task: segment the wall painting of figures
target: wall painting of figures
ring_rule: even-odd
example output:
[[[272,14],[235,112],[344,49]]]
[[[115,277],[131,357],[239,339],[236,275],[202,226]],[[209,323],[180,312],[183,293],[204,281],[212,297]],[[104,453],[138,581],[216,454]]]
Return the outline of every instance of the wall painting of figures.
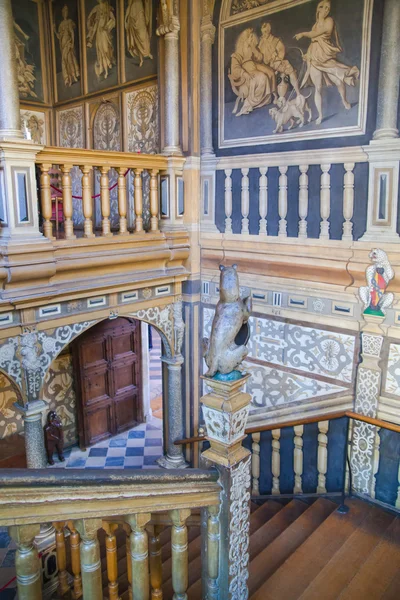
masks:
[[[122,34],[124,37],[124,48],[122,69],[124,81],[134,81],[157,74],[157,38],[155,33],[156,29],[157,0],[124,0],[124,16],[122,24]]]
[[[299,0],[228,0],[222,5],[219,38],[219,147],[249,146],[270,143],[365,134],[370,51],[370,38],[373,0]]]
[[[14,31],[15,53],[17,65],[17,74],[20,99],[41,102],[46,102],[48,101],[46,84],[42,66],[45,49],[44,46],[44,36],[39,34],[43,30],[43,3],[23,0],[13,0],[12,5],[14,20]]]
[[[76,98],[82,94],[82,63],[80,53],[80,25],[78,0],[54,0],[51,4],[51,24],[53,39],[53,55],[55,58],[54,73],[56,101],[63,101]]]
[[[117,66],[118,52],[118,42],[117,13],[116,0],[84,0],[85,10],[85,37],[87,72],[87,82],[88,92],[94,92],[106,89],[118,84],[118,70]]]

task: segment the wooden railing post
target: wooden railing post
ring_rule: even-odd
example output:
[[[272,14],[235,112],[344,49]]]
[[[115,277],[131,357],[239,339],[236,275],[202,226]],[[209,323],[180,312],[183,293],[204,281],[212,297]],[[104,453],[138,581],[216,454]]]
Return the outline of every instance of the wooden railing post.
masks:
[[[102,224],[102,236],[107,237],[112,236],[111,229],[110,218],[110,203],[109,180],[109,175],[108,177],[109,170],[109,166],[102,166],[100,169],[101,176],[100,177],[100,190],[101,202]]]
[[[280,176],[279,177],[279,186],[278,209],[280,219],[279,222],[279,226],[278,237],[287,238],[287,219],[286,221],[288,202],[288,181],[287,176],[288,166],[279,167]]]
[[[251,398],[249,394],[242,391],[249,374],[236,381],[224,382],[209,378],[203,377],[211,392],[201,398],[207,431],[207,438],[211,447],[202,453],[202,460],[205,466],[215,465],[220,473],[221,501],[219,516],[220,534],[218,576],[219,597],[225,600],[248,599],[249,526],[250,512],[251,456],[249,451],[242,446]],[[211,545],[211,561],[216,548]],[[215,567],[212,574],[217,572]]]
[[[293,492],[295,494],[302,494],[302,484],[303,462],[303,437],[304,425],[299,425],[294,427],[294,462],[295,482]]]
[[[138,233],[143,232],[143,196],[142,173],[143,169],[138,168],[134,170],[135,174],[134,183],[134,202],[136,219],[135,222],[135,232]]]
[[[219,573],[219,554],[220,536],[219,513],[219,506],[208,506],[207,533],[207,560],[208,578],[207,582],[208,600],[219,600],[219,595],[218,577]]]
[[[151,600],[163,600],[162,583],[162,566],[161,547],[159,535],[160,533],[160,527],[157,525],[150,527],[149,538],[150,562],[150,576]]]
[[[127,197],[126,174],[126,169],[123,167],[119,167],[116,169],[118,173],[118,200],[119,222],[119,234],[123,235],[128,233],[127,226]]]
[[[308,174],[309,165],[300,165],[299,168],[301,174],[299,180],[299,213],[300,221],[299,219],[298,237],[303,239],[307,239],[307,227],[308,205]]]
[[[244,168],[240,170],[242,174],[241,187],[241,211],[242,215],[241,226],[241,234],[249,234],[249,220],[248,218],[250,205],[249,186],[249,176],[248,178],[249,168]]]
[[[68,527],[70,531],[70,536],[71,562],[71,567],[72,573],[74,577],[73,586],[74,596],[74,600],[77,600],[82,597],[82,582],[80,560],[80,535],[76,529],[73,521],[68,523]]]
[[[75,528],[79,531],[81,538],[81,545],[80,549],[83,595],[84,600],[99,600],[102,596],[102,579],[100,555],[99,544],[97,537],[98,530],[102,527],[102,519],[94,518],[92,519],[80,519],[75,522]]]
[[[232,233],[232,217],[231,219],[232,213],[232,179],[231,177],[232,173],[232,169],[225,169],[225,200],[224,204],[225,208],[225,233]]]
[[[93,211],[93,204],[90,183],[90,172],[92,167],[84,165],[80,167],[82,174],[82,205],[83,213],[85,218],[84,225],[84,238],[90,238],[95,237],[93,231],[93,223],[92,219]]]
[[[169,512],[173,524],[171,532],[172,558],[172,582],[174,593],[173,600],[187,600],[187,591],[189,578],[188,569],[188,534],[186,521],[192,512],[188,509],[176,509]]]
[[[42,594],[41,567],[37,550],[34,544],[34,537],[40,533],[40,524],[28,525],[13,526],[9,527],[9,536],[13,539],[17,546],[17,550],[15,558],[15,567],[17,579],[18,596],[19,600],[42,600]]]
[[[252,459],[251,463],[252,469],[252,495],[256,496],[260,494],[259,486],[260,468],[260,432],[252,434]]]
[[[68,577],[67,568],[66,551],[64,530],[65,522],[54,522],[53,525],[56,531],[56,553],[57,557],[58,577],[59,584],[58,589],[59,594],[62,595],[69,591]]]
[[[40,164],[41,171],[40,182],[40,189],[41,207],[43,219],[43,232],[46,237],[51,240],[54,239],[53,232],[53,227],[51,222],[52,212],[52,201],[50,183],[51,179],[50,178],[49,171],[52,165],[45,163]]]
[[[318,440],[317,465],[318,471],[318,480],[317,493],[323,494],[327,492],[326,485],[327,462],[328,458],[328,452],[327,448],[328,440],[327,434],[329,427],[329,421],[320,421],[318,424],[318,431],[319,429]]]
[[[148,541],[147,533],[145,529],[146,525],[151,519],[151,514],[147,513],[126,516],[126,519],[132,530],[130,538],[130,551],[132,574],[132,594],[134,600],[149,600],[149,590],[150,586],[149,581]]]
[[[353,224],[350,220],[353,218],[354,206],[354,186],[355,178],[354,173],[355,163],[345,163],[344,166],[345,170],[344,181],[343,206],[343,215],[345,219],[343,226],[343,231],[342,240],[351,241],[353,240]]]
[[[259,181],[259,213],[260,217],[259,228],[259,235],[267,235],[267,224],[268,202],[268,179],[267,177],[268,167],[260,167],[259,170],[260,174]]]
[[[272,431],[272,449],[271,468],[273,477],[272,482],[272,495],[279,495],[280,493],[279,481],[280,477],[280,441],[281,429],[276,429]]]
[[[109,600],[119,600],[118,588],[117,545],[116,537],[114,532],[118,529],[118,524],[105,521],[103,521],[102,527],[106,534],[105,544],[106,546],[106,552],[107,570],[108,584]]]
[[[73,216],[72,187],[71,174],[70,174],[72,166],[71,164],[61,164],[62,178],[62,189],[64,221],[64,225],[65,239],[71,240],[76,238],[73,231],[74,227],[72,218]]]
[[[159,230],[159,203],[158,180],[158,169],[151,169],[150,190],[150,213],[151,217],[150,222],[150,228],[153,233]]]
[[[328,220],[330,216],[331,206],[330,180],[330,176],[329,172],[332,164],[321,164],[322,175],[321,176],[320,204],[320,212],[322,220],[320,224],[320,239],[329,239],[329,231],[330,225]]]
[[[132,591],[132,572],[131,549],[130,538],[132,530],[128,523],[125,522],[123,525],[123,528],[127,535],[126,540],[126,550],[127,568],[128,590],[129,600],[133,600]]]

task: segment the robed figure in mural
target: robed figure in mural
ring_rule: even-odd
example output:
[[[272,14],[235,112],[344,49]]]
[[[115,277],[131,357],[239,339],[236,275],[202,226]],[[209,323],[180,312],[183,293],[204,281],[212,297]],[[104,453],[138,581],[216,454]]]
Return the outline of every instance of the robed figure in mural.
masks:
[[[87,38],[87,47],[92,47],[94,39],[96,46],[97,60],[95,64],[95,72],[98,78],[104,73],[104,77],[106,80],[109,71],[115,63],[113,43],[111,33],[114,28],[116,23],[115,18],[114,11],[110,4],[107,0],[98,0],[98,6],[94,7],[90,13],[87,20],[87,27],[88,31]]]
[[[55,34],[59,41],[60,47],[62,71],[63,79],[66,86],[70,87],[73,83],[78,81],[80,74],[79,66],[76,58],[75,49],[75,31],[76,25],[72,19],[68,18],[68,7],[65,5],[62,10],[63,19],[60,24],[57,31],[55,27],[54,28]]]
[[[334,19],[329,16],[331,5],[330,0],[323,0],[317,5],[316,21],[311,31],[300,33],[294,36],[297,41],[303,38],[308,38],[312,41],[304,57],[307,68],[301,87],[311,84],[315,86],[315,94],[314,98],[318,114],[317,125],[321,124],[323,118],[322,101],[322,88],[324,84],[328,86],[335,85],[338,90],[345,108],[349,111],[351,107],[346,97],[346,85],[354,86],[359,77],[359,69],[355,66],[348,66],[338,61],[336,56],[342,52],[336,25]]]
[[[147,57],[152,59],[151,49],[150,45],[151,41],[152,27],[152,0],[129,0],[125,18],[125,25],[127,41],[127,48],[130,54],[134,57],[138,57],[140,62],[139,66],[143,66],[143,60]]]
[[[38,98],[34,90],[36,78],[34,74],[35,66],[34,64],[28,64],[25,55],[25,44],[29,37],[14,20],[14,31],[15,51],[17,66],[18,89],[22,97],[33,96],[31,97]]]
[[[270,104],[275,93],[276,89],[275,74],[273,69],[269,66],[263,63],[263,57],[258,47],[259,40],[252,28],[246,28],[239,36],[236,42],[235,52],[231,56],[231,60],[230,71],[228,75],[233,91],[237,96],[234,108],[232,112],[238,116],[250,113],[255,109]],[[244,103],[239,111],[240,102]]]

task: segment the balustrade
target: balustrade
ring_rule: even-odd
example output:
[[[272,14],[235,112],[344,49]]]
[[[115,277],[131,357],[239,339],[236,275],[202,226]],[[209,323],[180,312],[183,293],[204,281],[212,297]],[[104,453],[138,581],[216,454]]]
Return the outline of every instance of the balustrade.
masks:
[[[225,233],[232,233],[232,218],[240,215],[233,215],[232,184],[233,174],[241,173],[240,204],[240,214],[241,230],[234,233],[249,234],[249,218],[253,206],[258,204],[259,222],[257,230],[250,231],[253,235],[276,236],[283,241],[294,234],[288,232],[288,218],[292,223],[294,218],[299,217],[297,237],[301,239],[310,239],[310,234],[324,241],[332,239],[331,226],[331,207],[343,201],[342,217],[335,210],[334,219],[340,219],[341,239],[346,242],[352,242],[354,237],[352,220],[354,216],[356,180],[355,168],[358,163],[365,163],[369,160],[361,147],[342,149],[298,152],[280,153],[250,157],[228,157],[219,159],[216,169],[224,171],[225,181],[224,209],[225,215]],[[318,200],[319,206],[313,200],[313,211],[320,216],[318,230],[310,231],[309,199],[311,193],[315,194],[317,184],[319,188]],[[341,164],[345,168],[340,192],[340,186],[336,185],[331,190],[331,169],[334,164]],[[278,232],[271,232],[266,215],[270,214],[270,222],[278,220]],[[258,177],[258,192],[257,196],[249,191],[255,188],[251,184],[254,177]],[[278,188],[268,180],[274,181],[278,174]],[[297,169],[298,179],[293,175],[293,169]],[[220,199],[217,191],[216,203]],[[317,226],[313,217],[313,227]],[[335,226],[335,236],[339,228]],[[289,168],[292,169],[289,180]],[[357,183],[362,184],[359,177]]]
[[[124,153],[56,148],[47,147],[38,154],[36,160],[41,172],[40,181],[40,190],[41,210],[43,218],[43,234],[49,239],[54,240],[53,227],[53,202],[57,201],[62,207],[64,230],[60,237],[70,240],[80,237],[89,238],[99,236],[107,238],[116,234],[129,236],[128,223],[134,223],[134,233],[141,234],[148,230],[152,233],[159,232],[159,208],[161,204],[159,178],[161,174],[167,170],[168,158],[158,155],[135,155]],[[62,173],[61,184],[53,185],[50,174],[54,166]],[[101,225],[99,231],[95,228],[95,216],[97,207],[101,215]],[[117,197],[117,209],[111,205],[111,192],[116,188]],[[80,186],[77,181],[73,166],[79,166],[82,176]],[[98,170],[100,189],[96,194],[94,173]],[[149,223],[144,223],[144,210],[150,216]],[[143,186],[144,176],[149,178],[149,186]],[[133,195],[128,184],[128,177],[133,183]],[[112,183],[113,179],[111,169],[116,171],[116,182]]]

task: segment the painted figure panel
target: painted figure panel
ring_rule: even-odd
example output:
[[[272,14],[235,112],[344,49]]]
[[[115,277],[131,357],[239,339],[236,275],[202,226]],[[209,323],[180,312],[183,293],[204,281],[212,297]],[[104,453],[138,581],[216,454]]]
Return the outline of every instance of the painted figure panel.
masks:
[[[81,72],[79,22],[79,17],[78,2],[73,0],[66,2],[63,0],[56,0],[53,4],[53,21],[52,25],[53,29],[55,54],[56,78],[57,96],[58,100],[66,100],[75,98],[82,94],[81,81]]]
[[[237,2],[232,4],[232,15],[251,8],[266,6],[253,17],[245,12],[240,22],[237,17],[224,24],[220,37],[220,146],[253,145],[263,143],[339,135],[354,135],[362,133],[365,129],[369,52],[369,31],[371,19],[371,0],[354,0],[349,7],[347,0],[304,0],[300,2],[288,2],[280,9],[275,2]]]
[[[20,111],[21,115],[21,126],[24,131],[28,131],[30,135],[33,142],[39,144],[45,144],[49,143],[47,136],[46,115],[44,112],[21,109]]]
[[[96,91],[110,87],[118,83],[118,75],[116,62],[117,54],[117,37],[116,4],[116,0],[89,0],[85,3],[86,15],[86,36],[88,92]]]
[[[156,24],[157,3],[153,0],[125,0],[125,14],[124,21],[125,43],[125,76],[127,81],[140,79],[157,73],[157,39],[155,34]]]

